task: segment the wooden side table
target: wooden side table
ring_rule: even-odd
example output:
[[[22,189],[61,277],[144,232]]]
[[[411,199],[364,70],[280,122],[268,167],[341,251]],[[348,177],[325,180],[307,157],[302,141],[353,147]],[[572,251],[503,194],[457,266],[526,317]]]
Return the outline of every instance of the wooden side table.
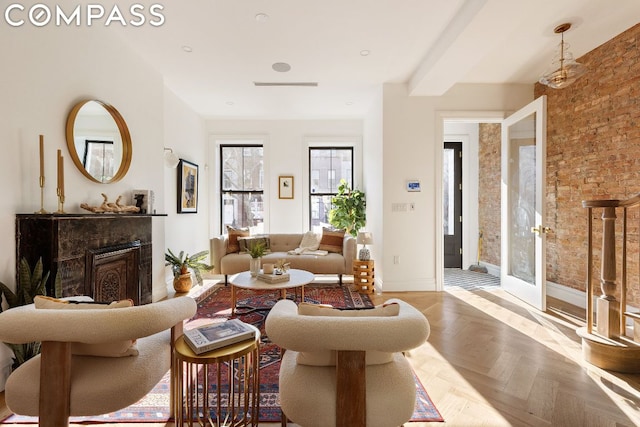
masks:
[[[174,397],[175,426],[189,425],[220,427],[258,426],[260,389],[259,382],[259,350],[260,334],[258,330],[255,338],[197,355],[189,348],[182,335],[176,340],[174,353],[176,370]],[[209,369],[215,370],[214,382],[209,380]]]
[[[369,294],[373,294],[375,289],[374,282],[375,275],[374,268],[374,260],[361,261],[359,260],[354,260],[353,263],[354,284],[357,292]]]

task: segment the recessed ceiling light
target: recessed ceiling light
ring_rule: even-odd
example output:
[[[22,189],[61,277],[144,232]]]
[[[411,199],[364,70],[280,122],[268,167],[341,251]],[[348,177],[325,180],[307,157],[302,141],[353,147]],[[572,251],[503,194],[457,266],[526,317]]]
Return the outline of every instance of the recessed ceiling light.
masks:
[[[228,101],[227,100],[226,105],[231,106],[235,105],[235,102],[231,101]]]
[[[352,101],[347,101],[346,104],[347,106],[351,106],[355,103]]]
[[[360,53],[361,56],[367,56],[371,53],[370,50],[364,49],[365,50],[361,50]]]
[[[193,51],[192,47],[187,45],[184,45],[181,47],[183,51],[187,53],[191,53]]]
[[[275,71],[280,72],[287,72],[291,70],[291,66],[287,63],[281,62],[277,62],[272,65],[272,69]]]
[[[255,20],[258,22],[263,23],[268,21],[269,20],[269,16],[267,14],[263,13],[259,13],[255,15]]]

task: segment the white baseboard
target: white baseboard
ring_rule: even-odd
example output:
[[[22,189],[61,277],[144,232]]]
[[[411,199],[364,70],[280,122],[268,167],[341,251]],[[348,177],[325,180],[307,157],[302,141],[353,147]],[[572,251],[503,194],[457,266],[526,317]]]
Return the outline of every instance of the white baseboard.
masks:
[[[586,292],[567,287],[553,282],[547,281],[547,295],[561,300],[586,310]],[[625,311],[628,312],[636,312],[640,311],[637,307],[627,305]],[[598,297],[594,295],[592,304],[593,304],[594,313],[596,309],[596,301]],[[627,317],[626,324],[629,326],[633,324],[633,320]]]
[[[484,262],[480,262],[481,266],[483,266],[488,269],[487,270],[488,274],[499,278],[500,276],[500,266],[498,266],[488,263]]]
[[[410,280],[386,280],[383,284],[383,281],[376,278],[375,281],[375,286],[376,292],[380,292],[382,290],[385,292],[399,292],[422,291],[436,291],[436,282],[434,278],[425,278],[417,280],[414,279]]]
[[[547,280],[547,295],[558,299],[581,308],[586,309],[586,299],[585,292],[581,291],[556,283]],[[481,262],[481,264],[487,268],[489,274],[500,278],[500,266],[498,266],[488,263]]]
[[[581,308],[586,309],[586,293],[560,284],[549,281],[547,281],[547,295],[558,299],[573,305]]]

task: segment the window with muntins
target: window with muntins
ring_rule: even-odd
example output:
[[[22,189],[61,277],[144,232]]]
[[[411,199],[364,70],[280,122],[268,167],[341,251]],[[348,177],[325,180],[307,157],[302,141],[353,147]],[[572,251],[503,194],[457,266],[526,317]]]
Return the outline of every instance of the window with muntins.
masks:
[[[339,184],[341,179],[346,180],[350,188],[353,188],[353,167],[354,151],[353,147],[309,147],[309,183],[310,229],[318,232],[323,227],[330,227],[329,220],[329,212],[332,208],[332,198],[337,194]]]
[[[237,228],[251,227],[253,231],[262,232],[264,223],[264,206],[263,202],[264,182],[264,171],[263,146],[258,144],[247,144],[245,145],[220,145],[220,166],[221,230],[225,234],[227,225]]]

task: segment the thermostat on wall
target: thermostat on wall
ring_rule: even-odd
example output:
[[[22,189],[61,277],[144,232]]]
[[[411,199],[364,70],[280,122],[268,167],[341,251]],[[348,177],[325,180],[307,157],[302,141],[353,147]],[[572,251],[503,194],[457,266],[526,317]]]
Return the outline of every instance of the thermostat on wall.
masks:
[[[418,180],[408,180],[406,184],[406,190],[410,192],[420,192],[421,190],[420,181]]]

